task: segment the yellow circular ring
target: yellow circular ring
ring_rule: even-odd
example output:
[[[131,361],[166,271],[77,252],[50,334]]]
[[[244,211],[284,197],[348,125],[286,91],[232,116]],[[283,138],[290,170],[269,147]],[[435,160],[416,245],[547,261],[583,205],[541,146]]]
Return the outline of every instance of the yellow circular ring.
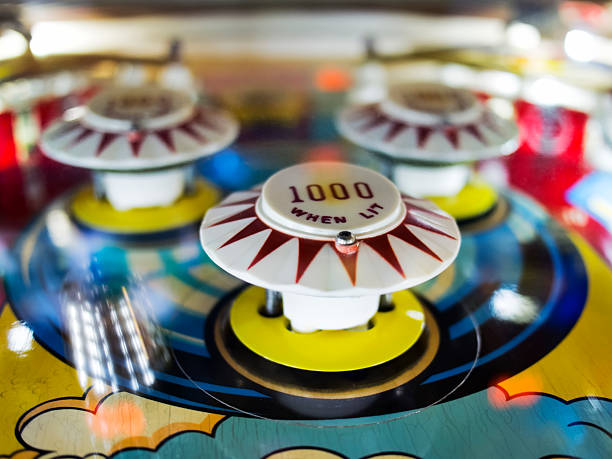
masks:
[[[439,207],[458,220],[465,220],[477,217],[489,211],[496,203],[498,199],[498,195],[495,189],[490,185],[481,181],[476,180],[469,182],[456,196],[435,196],[426,198],[432,201]]]
[[[133,209],[125,211],[116,210],[108,201],[98,199],[94,196],[92,187],[86,187],[75,194],[71,203],[71,210],[74,217],[80,222],[86,226],[102,231],[123,234],[160,232],[177,228],[199,221],[207,210],[219,201],[221,194],[214,186],[202,180],[198,180],[193,193],[183,196],[170,206]]]
[[[238,339],[249,349],[259,355],[278,364],[305,370],[326,372],[349,371],[367,368],[389,361],[405,352],[417,342],[425,327],[425,312],[417,298],[408,290],[393,293],[395,308],[388,312],[379,312],[371,320],[374,324],[369,330],[357,331],[348,330],[318,331],[306,334],[294,332],[288,329],[288,321],[285,317],[269,318],[264,317],[257,311],[265,303],[265,290],[258,287],[251,287],[244,290],[235,300],[230,311],[230,324]]]

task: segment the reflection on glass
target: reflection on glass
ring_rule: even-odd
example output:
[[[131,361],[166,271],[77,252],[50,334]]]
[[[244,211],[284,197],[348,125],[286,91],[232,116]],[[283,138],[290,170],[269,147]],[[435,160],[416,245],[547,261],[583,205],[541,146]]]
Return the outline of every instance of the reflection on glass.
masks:
[[[71,243],[75,238],[75,230],[71,222],[68,213],[61,209],[57,208],[50,210],[46,217],[46,223],[49,236],[54,245],[63,248],[69,247]]]
[[[531,322],[536,318],[538,309],[534,300],[511,289],[507,288],[501,288],[495,292],[491,300],[491,309],[494,316],[500,319],[522,324]]]
[[[143,288],[134,279],[110,278],[89,273],[81,276],[70,275],[63,285],[61,300],[73,361],[78,373],[80,383],[85,389],[89,378],[93,379],[93,388],[98,393],[104,392],[107,384],[113,392],[124,386],[136,391],[142,386],[150,386],[156,381],[153,369],[165,365],[169,360],[169,354],[160,331],[153,316],[150,303]]]

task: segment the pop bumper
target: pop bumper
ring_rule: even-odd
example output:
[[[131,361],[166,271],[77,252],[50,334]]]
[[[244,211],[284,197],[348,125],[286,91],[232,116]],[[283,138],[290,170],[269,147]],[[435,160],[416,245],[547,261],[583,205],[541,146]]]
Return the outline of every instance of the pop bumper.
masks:
[[[249,283],[268,290],[268,303],[272,303],[277,291],[282,298],[282,312],[295,332],[307,333],[319,330],[342,330],[358,327],[365,327],[385,301],[389,302],[389,294],[412,287],[433,278],[449,266],[457,255],[460,244],[460,234],[455,220],[428,201],[403,196],[390,181],[378,173],[362,167],[342,163],[316,162],[289,167],[275,174],[260,188],[234,193],[206,213],[200,232],[202,247],[214,262],[233,275]]]
[[[43,135],[41,143],[44,153],[56,161],[93,170],[96,195],[100,198],[106,197],[114,209],[121,211],[171,205],[193,186],[192,163],[199,158],[215,153],[230,144],[238,135],[238,124],[228,113],[198,104],[192,93],[154,86],[137,87],[112,87],[103,90],[91,99],[87,105],[66,113],[64,118],[52,124]]]
[[[472,177],[472,166],[475,162],[513,153],[518,144],[518,128],[514,122],[500,117],[479,100],[473,92],[433,83],[413,83],[392,86],[387,97],[376,103],[347,106],[338,114],[337,128],[343,136],[355,144],[384,156],[391,162],[390,177],[403,193],[421,197],[435,197],[436,203],[457,218],[464,218],[466,211],[460,207],[473,207],[473,193],[469,189],[481,188],[481,194],[489,197],[481,206],[485,211],[495,201],[494,192],[486,186],[479,185]],[[459,199],[459,212],[453,203]]]

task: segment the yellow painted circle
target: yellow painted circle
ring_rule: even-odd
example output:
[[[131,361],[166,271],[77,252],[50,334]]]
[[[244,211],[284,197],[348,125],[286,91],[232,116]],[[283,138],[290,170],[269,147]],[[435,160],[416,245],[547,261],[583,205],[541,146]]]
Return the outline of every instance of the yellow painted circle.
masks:
[[[498,197],[496,190],[492,186],[480,181],[469,182],[456,196],[426,197],[457,220],[464,220],[477,217],[487,212],[496,204]]]
[[[359,331],[348,330],[320,331],[304,334],[291,331],[287,327],[288,321],[285,317],[269,318],[264,317],[257,311],[265,303],[265,290],[257,287],[250,287],[243,291],[234,301],[230,314],[230,322],[232,329],[240,341],[253,352],[271,361],[287,366],[304,370],[330,372],[358,370],[382,364],[402,354],[415,344],[425,328],[425,313],[417,298],[407,290],[393,293],[395,308],[391,311],[377,313],[372,319],[373,327],[367,330]]]
[[[71,210],[74,217],[83,224],[101,231],[124,234],[139,233],[151,233],[169,230],[187,225],[200,220],[206,211],[220,200],[220,193],[214,186],[200,179],[196,184],[195,192],[180,198],[170,206],[135,209],[124,211],[117,211],[107,200],[100,200],[95,197],[91,187],[87,187],[79,191],[74,197],[71,204]]]

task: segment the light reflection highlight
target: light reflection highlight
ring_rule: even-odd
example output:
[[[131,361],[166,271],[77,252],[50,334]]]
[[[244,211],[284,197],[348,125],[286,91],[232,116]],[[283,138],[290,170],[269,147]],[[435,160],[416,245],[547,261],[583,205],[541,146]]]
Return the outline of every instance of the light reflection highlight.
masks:
[[[589,220],[588,214],[580,209],[573,207],[565,207],[561,212],[561,217],[564,223],[570,226],[577,227],[582,227],[586,226]]]
[[[108,404],[103,404],[95,416],[91,416],[87,418],[88,424],[90,429],[97,437],[105,439],[112,439],[123,436],[138,436],[143,434],[146,428],[146,419],[142,409],[135,403],[131,401],[117,401],[119,402]]]
[[[352,85],[351,77],[345,69],[334,66],[326,66],[317,70],[315,74],[315,85],[320,91],[329,92],[337,92],[346,90]]]
[[[373,103],[381,100],[387,95],[387,72],[385,68],[381,63],[374,61],[367,62],[355,69],[352,81],[353,86],[348,95],[349,102],[357,104],[362,104]]]
[[[506,30],[506,38],[508,45],[519,50],[524,51],[534,50],[534,49],[538,48],[541,42],[541,35],[537,28],[533,25],[517,21],[510,24]]]
[[[593,111],[597,103],[597,99],[598,95],[593,91],[572,85],[552,76],[544,76],[526,80],[522,89],[522,98],[537,105],[563,107],[583,111],[588,113]]]
[[[601,196],[597,195],[594,195],[588,198],[587,203],[588,208],[592,210],[593,213],[597,215],[599,219],[604,221],[606,227],[611,228],[612,226],[612,206],[606,197]]]
[[[46,217],[47,230],[50,238],[54,245],[63,248],[70,246],[75,237],[75,230],[67,213],[61,209],[57,208],[50,210]]]
[[[567,32],[564,41],[564,50],[568,57],[579,62],[588,62],[594,60],[600,53],[602,46],[603,46],[602,39],[584,30],[575,29]]]
[[[170,361],[170,354],[165,344],[160,328],[154,319],[151,305],[141,284],[132,279],[123,279],[98,277],[88,274],[79,276],[72,275],[64,282],[61,298],[63,313],[69,338],[70,352],[77,370],[80,386],[87,388],[91,377],[94,393],[101,394],[108,390],[117,391],[122,386],[135,391],[144,386],[152,386],[155,382],[155,375],[153,369],[165,366]]]
[[[416,320],[422,321],[424,318],[424,314],[420,311],[412,310],[408,310],[407,312],[406,310],[406,315]]]
[[[509,321],[516,323],[523,324],[532,322],[537,316],[538,308],[535,302],[530,298],[520,294],[513,290],[506,288],[500,288],[494,294],[491,300],[491,309],[492,313],[496,318]]]
[[[25,54],[28,48],[28,41],[22,34],[14,30],[6,29],[0,33],[0,60],[5,60],[17,58]]]
[[[345,153],[338,145],[331,143],[324,144],[318,145],[307,150],[304,154],[304,162],[319,161],[341,161],[345,160]]]
[[[7,338],[9,349],[15,353],[20,357],[25,357],[32,348],[33,346],[33,331],[24,323],[20,321],[13,323],[11,327],[8,331]]]

